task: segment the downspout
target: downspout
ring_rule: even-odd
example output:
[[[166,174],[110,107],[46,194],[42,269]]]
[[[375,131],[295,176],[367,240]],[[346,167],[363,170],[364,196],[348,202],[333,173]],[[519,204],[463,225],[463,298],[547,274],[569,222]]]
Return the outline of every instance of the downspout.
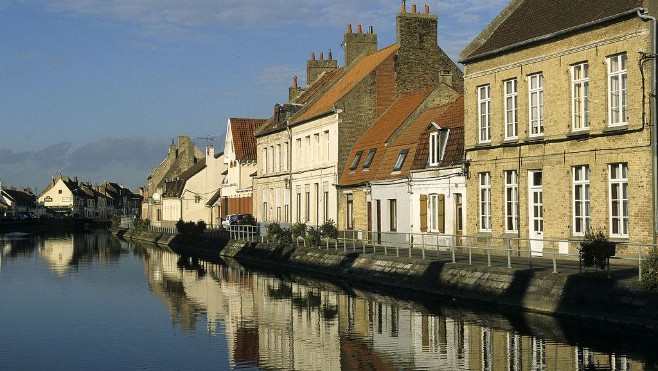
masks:
[[[644,21],[648,21],[652,22],[653,29],[651,34],[652,38],[652,54],[653,56],[652,71],[651,97],[654,101],[653,108],[654,112],[649,114],[653,117],[651,117],[653,132],[650,134],[655,137],[656,133],[656,123],[658,112],[656,112],[656,86],[657,80],[656,75],[657,71],[656,56],[657,50],[656,37],[657,21],[655,17],[644,14],[647,9],[637,10],[638,17]],[[656,232],[658,228],[657,224],[658,220],[656,207],[657,199],[656,193],[658,177],[657,160],[658,151],[657,146],[657,138],[652,138],[652,180],[651,184],[652,194],[653,220],[653,242],[656,243]]]
[[[292,176],[292,161],[293,153],[292,134],[290,126],[290,122],[288,119],[286,123],[286,128],[288,135],[288,159],[287,157],[288,165],[288,175],[289,197],[289,203],[288,218],[287,222],[292,223],[293,217],[292,219],[293,211],[292,207],[293,205],[293,199]]]

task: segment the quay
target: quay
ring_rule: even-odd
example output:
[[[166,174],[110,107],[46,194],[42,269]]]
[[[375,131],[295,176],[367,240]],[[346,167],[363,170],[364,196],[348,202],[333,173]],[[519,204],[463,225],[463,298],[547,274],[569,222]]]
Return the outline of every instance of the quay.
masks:
[[[586,321],[652,330],[658,330],[658,291],[645,289],[639,281],[637,267],[629,264],[616,267],[612,273],[604,271],[582,271],[577,260],[560,261],[557,274],[554,261],[549,258],[533,258],[530,265],[526,259],[515,259],[510,269],[504,256],[489,256],[481,253],[466,253],[462,247],[458,253],[443,252],[438,257],[420,256],[417,252],[394,250],[393,254],[383,255],[367,249],[355,248],[346,241],[341,244],[307,247],[292,244],[287,246],[255,240],[219,238],[200,247],[225,259],[234,259],[240,263],[257,267],[300,273],[344,282],[351,285],[412,293],[417,296],[431,296],[446,300],[467,302],[472,305],[509,309]],[[122,230],[114,234],[121,237],[164,245],[176,245],[177,241],[175,230],[167,232]],[[188,241],[178,247],[196,247]]]

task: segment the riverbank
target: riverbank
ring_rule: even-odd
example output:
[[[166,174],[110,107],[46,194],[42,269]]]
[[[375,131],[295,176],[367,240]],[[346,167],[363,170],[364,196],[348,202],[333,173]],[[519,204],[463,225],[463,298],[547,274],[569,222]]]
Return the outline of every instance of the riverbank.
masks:
[[[547,270],[513,269],[451,263],[413,258],[387,256],[292,246],[280,246],[264,243],[246,243],[242,241],[184,241],[174,234],[147,232],[124,231],[114,234],[124,238],[164,245],[196,249],[265,268],[275,268],[345,281],[349,283],[412,292],[418,295],[433,295],[453,300],[457,299],[477,305],[485,305],[581,320],[654,330],[658,330],[658,292],[644,289],[636,277],[636,268],[629,267],[627,272],[623,271],[611,278],[606,278],[606,272],[590,272],[579,274],[553,273]]]

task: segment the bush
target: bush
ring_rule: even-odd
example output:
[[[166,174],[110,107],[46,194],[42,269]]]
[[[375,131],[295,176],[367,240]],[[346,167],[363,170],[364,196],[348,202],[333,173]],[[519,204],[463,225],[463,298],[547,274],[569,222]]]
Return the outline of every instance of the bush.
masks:
[[[292,244],[293,239],[291,233],[290,229],[282,229],[280,233],[276,236],[278,236],[278,242],[282,244],[286,244],[288,245]]]
[[[183,220],[179,220],[176,224],[177,231],[183,238],[187,239],[196,238],[200,238],[204,235],[206,228],[206,224],[204,221],[200,221],[195,224],[193,221],[185,222]]]
[[[297,222],[292,225],[290,229],[292,239],[295,240],[299,237],[304,237],[306,233],[306,225],[305,223]]]
[[[338,230],[333,221],[334,220],[328,219],[320,228],[320,229],[322,237],[327,238],[337,238],[338,236]]]
[[[319,245],[321,240],[321,230],[320,228],[316,228],[310,227],[306,232],[305,236],[304,237],[306,242],[306,246],[310,247],[311,246]]]
[[[279,237],[282,231],[282,229],[278,223],[273,222],[267,225],[267,234],[268,238],[277,239],[281,238]]]
[[[649,289],[653,289],[658,287],[658,249],[652,249],[647,258],[647,259],[642,262],[642,282],[645,288]]]
[[[135,230],[140,231],[146,231],[150,225],[150,220],[148,219],[135,219],[133,223]]]
[[[615,243],[610,242],[601,230],[593,231],[591,230],[586,233],[584,239],[580,245],[580,256],[583,266],[587,267],[591,267],[595,266],[603,270],[609,263],[609,257],[614,255]]]

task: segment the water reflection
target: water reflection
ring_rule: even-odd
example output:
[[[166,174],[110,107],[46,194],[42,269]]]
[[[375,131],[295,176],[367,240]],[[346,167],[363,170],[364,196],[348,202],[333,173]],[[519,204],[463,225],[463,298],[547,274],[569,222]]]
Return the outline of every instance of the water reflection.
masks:
[[[205,315],[208,334],[215,335],[218,328],[223,328],[227,340],[230,362],[233,367],[256,367],[268,369],[305,370],[369,369],[386,370],[413,369],[510,370],[581,370],[598,369],[621,370],[642,369],[650,366],[640,358],[599,350],[583,345],[569,345],[561,340],[570,337],[554,327],[550,320],[540,319],[532,333],[554,334],[557,339],[527,334],[517,330],[507,317],[494,314],[480,314],[458,308],[442,306],[437,309],[428,309],[426,305],[348,288],[303,277],[270,275],[248,270],[233,261],[209,261],[163,249],[137,245],[135,249],[143,258],[150,290],[169,307],[172,321],[186,331],[194,331]]]

